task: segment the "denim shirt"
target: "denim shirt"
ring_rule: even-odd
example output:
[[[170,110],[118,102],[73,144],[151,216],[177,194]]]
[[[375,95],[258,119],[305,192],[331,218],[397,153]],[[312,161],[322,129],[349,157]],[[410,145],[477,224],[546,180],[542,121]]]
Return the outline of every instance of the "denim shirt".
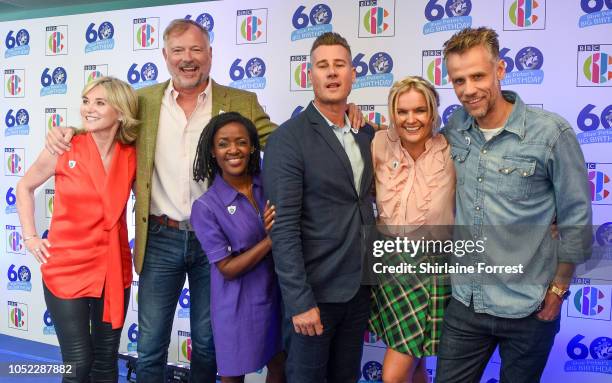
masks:
[[[456,223],[458,230],[465,229],[474,240],[484,240],[484,252],[474,252],[462,257],[454,256],[452,261],[464,265],[475,265],[480,262],[490,265],[523,265],[523,273],[486,273],[452,274],[453,296],[468,307],[472,301],[476,312],[511,318],[526,317],[535,311],[543,300],[549,283],[553,279],[558,262],[579,263],[584,260],[590,250],[590,227],[592,220],[590,191],[584,157],[573,130],[567,121],[554,113],[526,106],[515,92],[503,91],[503,97],[514,105],[506,124],[499,134],[486,141],[475,120],[462,108],[456,111],[447,125],[444,134],[452,146],[451,154],[456,168],[457,183],[456,196]],[[561,236],[560,240],[552,240],[550,225],[556,219]]]

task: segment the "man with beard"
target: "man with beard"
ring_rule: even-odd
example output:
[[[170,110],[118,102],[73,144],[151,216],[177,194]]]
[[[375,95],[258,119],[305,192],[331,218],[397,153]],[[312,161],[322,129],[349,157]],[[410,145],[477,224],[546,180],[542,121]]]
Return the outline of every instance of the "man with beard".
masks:
[[[497,345],[501,356],[501,382],[539,382],[559,327],[561,304],[566,297],[575,266],[589,256],[591,239],[590,227],[592,218],[590,194],[583,154],[570,124],[557,114],[526,106],[516,92],[500,90],[505,73],[504,61],[499,58],[499,44],[495,30],[482,28],[459,31],[444,44],[444,55],[449,76],[456,94],[463,107],[455,112],[444,130],[450,143],[457,176],[456,201],[456,223],[458,232],[469,232],[470,239],[484,241],[486,251],[453,258],[466,266],[481,263],[498,266],[524,265],[524,274],[484,274],[452,275],[453,295],[445,314],[437,363],[436,382],[478,382]],[[556,222],[561,239],[551,237],[551,225]]]

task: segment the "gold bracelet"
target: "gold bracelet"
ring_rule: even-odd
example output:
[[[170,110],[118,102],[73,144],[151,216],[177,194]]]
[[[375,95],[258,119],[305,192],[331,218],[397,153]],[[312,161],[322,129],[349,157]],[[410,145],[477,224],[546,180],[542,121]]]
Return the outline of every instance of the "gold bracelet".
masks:
[[[34,238],[36,238],[39,236],[36,234],[34,234],[30,236],[24,236],[24,237],[23,241],[25,242]]]

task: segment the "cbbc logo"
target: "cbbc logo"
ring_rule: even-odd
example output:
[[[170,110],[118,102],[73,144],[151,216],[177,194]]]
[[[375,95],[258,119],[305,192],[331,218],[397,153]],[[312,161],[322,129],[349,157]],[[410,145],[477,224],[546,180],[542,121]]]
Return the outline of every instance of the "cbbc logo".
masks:
[[[137,323],[132,323],[129,327],[127,333],[128,340],[127,344],[127,348],[128,352],[136,352],[137,350],[137,344],[139,336],[138,327]]]
[[[25,29],[20,29],[16,32],[10,29],[5,39],[5,44],[6,48],[4,57],[7,58],[23,55],[29,55],[30,51],[29,43],[30,39],[29,32]]]
[[[49,312],[47,308],[43,315],[43,325],[44,323],[43,331],[43,335],[56,335],[56,334],[53,322]]]
[[[309,55],[299,55],[295,56],[290,56],[290,91],[300,91],[311,90],[312,88],[309,76],[309,71],[311,67]]]
[[[395,21],[394,16],[395,4],[395,0],[371,0],[369,1],[359,1],[358,37],[362,38],[383,37],[395,36]]]
[[[586,45],[578,45],[577,60],[577,87],[599,87],[612,86],[612,55],[610,55],[612,44],[590,44]]]
[[[244,67],[239,64],[243,61],[239,59],[234,60],[229,70],[229,75],[232,81],[228,86],[240,89],[264,89],[266,85],[266,78],[264,77],[266,70],[265,62],[260,57],[254,57],[247,61]]]
[[[363,380],[359,380],[360,383],[371,382],[382,382],[382,366],[380,362],[374,361],[368,361],[363,365],[362,370],[362,374]]]
[[[333,28],[331,22],[333,16],[331,8],[327,5],[322,3],[316,5],[311,8],[309,14],[305,13],[306,7],[301,5],[294,11],[292,18],[292,24],[295,29],[291,34],[291,41],[300,40],[310,38],[315,38],[327,32],[331,32]]]
[[[610,192],[609,190],[610,186],[610,179],[609,175],[612,171],[612,163],[586,163],[586,164],[591,192],[592,205],[612,205],[609,200]]]
[[[192,343],[190,335],[190,332],[183,331],[179,330],[178,332],[178,362],[189,363],[191,362]]]
[[[442,50],[422,50],[422,77],[426,79],[436,87],[440,89],[447,89],[452,87],[448,74],[447,68],[442,54]]]
[[[388,121],[389,119],[387,115],[388,112],[387,105],[369,105],[361,104],[363,105],[358,105],[358,107],[362,113],[366,121],[371,122],[378,125],[388,125]]]
[[[158,49],[159,45],[159,17],[151,17],[149,18],[139,18],[133,19],[133,50],[143,50]]]
[[[585,317],[595,319],[603,319],[610,320],[610,293],[608,288],[607,290],[608,294],[606,295],[602,287],[588,286],[580,287],[576,292],[573,292],[573,300],[572,298],[573,307],[581,317]],[[568,316],[574,316],[569,313]]]
[[[138,71],[138,64],[134,63],[129,67],[127,74],[127,81],[131,84],[134,89],[137,89],[155,84],[157,84],[158,70],[157,66],[153,62],[148,62],[141,66],[143,67]]]
[[[25,170],[25,148],[5,148],[4,151],[5,176],[16,176],[23,177]]]
[[[50,68],[45,68],[41,75],[41,83],[42,87],[40,91],[40,95],[41,97],[49,95],[62,94],[66,94],[67,90],[67,74],[66,70],[62,67],[57,67],[55,67],[50,75],[50,71],[51,72]]]
[[[504,48],[500,50],[500,59],[505,60],[505,77],[501,80],[501,85],[505,86],[512,85],[535,84],[541,84],[544,77],[544,73],[542,69],[544,61],[544,57],[541,51],[537,47],[528,46],[520,49],[513,59],[507,55],[511,52],[511,48]]]
[[[568,343],[566,349],[566,353],[571,360],[565,362],[564,369],[565,372],[584,372],[608,374],[612,365],[612,338],[605,336],[598,337],[592,340],[589,344],[582,343],[585,339],[585,335],[577,334]],[[588,359],[590,355],[591,359]]]
[[[367,63],[363,60],[366,56],[362,53],[356,54],[352,61],[352,64],[356,71],[356,80],[353,85],[353,89],[358,89],[368,87],[382,87],[387,88],[391,86],[393,82],[393,74],[391,73],[393,69],[393,59],[387,52],[378,52],[371,55]]]
[[[5,214],[13,214],[17,213],[16,204],[16,199],[15,190],[13,187],[9,187],[6,193],[5,198],[6,205],[5,210]]]
[[[25,254],[25,246],[21,232],[21,227],[19,226],[6,225],[5,227],[7,243],[7,252],[17,254]]]
[[[190,290],[187,288],[183,288],[179,298],[178,303],[180,307],[177,312],[177,317],[180,318],[189,318],[190,316]]]
[[[364,340],[363,338],[364,343],[368,344],[372,344],[377,343],[380,338],[374,333],[367,330],[366,330],[364,334]]]
[[[12,263],[8,268],[7,275],[8,279],[7,290],[15,290],[26,291],[30,292],[32,287],[31,280],[31,272],[28,267],[23,265],[18,267]]]
[[[472,4],[471,0],[446,0],[446,2],[439,0],[428,0],[424,10],[424,16],[428,21],[423,27],[423,35],[440,32],[459,30],[466,28],[471,27],[472,23],[472,19],[470,15],[472,8]]]
[[[59,25],[57,26],[48,26],[45,28],[46,36],[45,55],[49,56],[64,55],[68,54],[68,25]]]
[[[84,85],[86,85],[90,82],[101,77],[108,75],[108,64],[99,64],[95,65],[84,65]]]
[[[29,114],[26,109],[19,109],[15,112],[13,109],[9,109],[4,119],[6,127],[4,134],[5,137],[16,135],[29,135],[30,130],[29,123]]]
[[[28,331],[28,308],[27,304],[11,301],[7,301],[8,313],[8,328],[16,329],[24,331]]]
[[[214,31],[213,31],[215,23],[214,22],[214,18],[208,13],[203,13],[197,16],[195,21],[208,31],[209,36],[211,44],[214,40]],[[192,15],[189,14],[184,17],[184,19],[188,20],[192,20]]]
[[[236,44],[248,44],[267,43],[267,8],[261,8],[259,9],[253,9],[237,10],[236,27]]]
[[[604,143],[612,143],[612,105],[608,105],[599,113],[596,105],[592,104],[587,104],[579,113],[577,119],[577,126],[582,132],[577,134],[577,138],[581,144]],[[600,125],[603,129],[599,129]]]
[[[114,25],[105,20],[96,30],[96,23],[90,23],[85,32],[85,38],[87,42],[85,46],[85,53],[104,50],[112,50],[114,47]]]
[[[45,126],[49,129],[62,126],[67,126],[67,108],[45,108]]]
[[[25,97],[25,69],[4,69],[4,97],[9,98],[21,98]]]
[[[505,31],[534,30],[545,30],[546,14],[546,0],[504,0],[504,12],[503,27]]]
[[[612,0],[580,0],[580,5],[581,9],[585,14],[580,17],[578,24],[579,28],[591,27],[593,26],[612,23]]]

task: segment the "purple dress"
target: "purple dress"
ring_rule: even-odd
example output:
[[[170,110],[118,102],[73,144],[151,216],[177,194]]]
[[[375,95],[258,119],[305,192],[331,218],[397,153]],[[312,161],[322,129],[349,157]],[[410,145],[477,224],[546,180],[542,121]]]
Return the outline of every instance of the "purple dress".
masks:
[[[281,351],[280,293],[270,253],[253,268],[234,280],[226,280],[215,264],[229,256],[239,254],[249,249],[267,236],[262,218],[244,195],[238,192],[217,175],[208,191],[193,203],[191,215],[191,222],[199,241],[211,264],[211,320],[215,346],[218,371],[221,376],[234,376],[243,375],[260,369],[267,364],[272,357]],[[254,198],[262,215],[265,207],[265,202],[260,177],[256,175],[253,179],[253,192]]]

